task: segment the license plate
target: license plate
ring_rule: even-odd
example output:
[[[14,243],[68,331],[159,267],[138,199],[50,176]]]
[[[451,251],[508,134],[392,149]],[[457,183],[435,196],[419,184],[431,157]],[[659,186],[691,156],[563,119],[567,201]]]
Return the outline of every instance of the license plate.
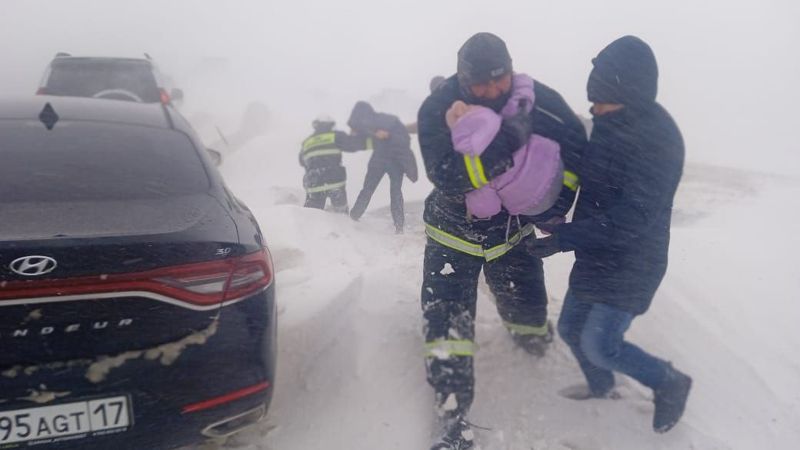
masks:
[[[113,397],[54,405],[6,411],[0,411],[0,448],[4,448],[4,444],[23,443],[30,445],[48,444],[125,431],[131,424],[131,414],[129,400],[126,396]]]

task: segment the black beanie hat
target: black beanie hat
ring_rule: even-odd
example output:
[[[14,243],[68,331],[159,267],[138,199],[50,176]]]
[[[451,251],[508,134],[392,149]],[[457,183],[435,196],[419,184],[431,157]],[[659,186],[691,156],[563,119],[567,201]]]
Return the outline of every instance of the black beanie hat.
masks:
[[[594,67],[587,82],[587,95],[590,102],[622,104],[632,106],[647,104],[655,102],[657,92],[658,70],[656,59],[650,47],[642,40],[633,36],[625,36],[614,41],[601,51],[592,61]]]
[[[504,41],[496,35],[486,32],[482,32],[474,35],[467,40],[458,52],[457,76],[462,87],[467,87],[474,84],[485,82],[512,72],[512,60]]]
[[[446,78],[442,76],[438,75],[436,76],[435,76],[430,80],[429,87],[430,92],[432,93],[446,81]]]

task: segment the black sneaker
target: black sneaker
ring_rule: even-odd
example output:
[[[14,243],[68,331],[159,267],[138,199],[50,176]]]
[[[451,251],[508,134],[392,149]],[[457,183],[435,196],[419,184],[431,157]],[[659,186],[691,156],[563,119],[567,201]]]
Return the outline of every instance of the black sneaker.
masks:
[[[466,450],[474,448],[474,434],[468,422],[463,417],[456,417],[445,421],[443,429],[443,437],[431,447],[431,450]]]
[[[512,331],[512,338],[516,344],[527,352],[535,356],[540,357],[544,356],[548,348],[553,341],[554,337],[552,324],[548,320],[546,333],[542,335],[528,334],[519,334]]]
[[[653,428],[656,433],[665,433],[675,426],[683,415],[692,383],[691,377],[674,369],[670,368],[670,372],[662,386],[654,390],[654,397],[655,409],[653,421]]]

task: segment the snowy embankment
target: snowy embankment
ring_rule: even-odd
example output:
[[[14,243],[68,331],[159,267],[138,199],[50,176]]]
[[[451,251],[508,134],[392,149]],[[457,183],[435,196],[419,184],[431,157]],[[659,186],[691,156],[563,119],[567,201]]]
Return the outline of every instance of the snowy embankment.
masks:
[[[649,392],[631,380],[619,377],[620,400],[569,401],[556,394],[559,389],[582,380],[576,364],[563,343],[558,340],[545,358],[537,360],[513,346],[494,309],[487,287],[481,282],[477,326],[477,395],[470,421],[490,429],[476,431],[483,450],[576,449],[794,449],[800,441],[800,331],[800,279],[795,258],[800,252],[800,241],[793,232],[800,181],[710,167],[689,165],[676,204],[670,269],[650,312],[634,322],[628,338],[656,354],[669,359],[696,379],[684,421],[666,435],[655,435],[650,428],[652,405]],[[365,217],[357,224],[345,216],[302,208],[301,171],[296,165],[297,139],[277,142],[264,139],[229,157],[222,169],[232,189],[255,211],[274,254],[280,310],[278,377],[269,421],[231,440],[226,447],[248,450],[377,449],[428,449],[433,418],[431,389],[426,384],[423,364],[419,292],[423,246],[422,201],[430,187],[426,180],[406,185],[407,234],[394,236],[387,206],[387,186],[379,188]],[[573,257],[559,254],[546,262],[551,318],[557,320]],[[368,154],[346,155],[351,204],[359,189]]]

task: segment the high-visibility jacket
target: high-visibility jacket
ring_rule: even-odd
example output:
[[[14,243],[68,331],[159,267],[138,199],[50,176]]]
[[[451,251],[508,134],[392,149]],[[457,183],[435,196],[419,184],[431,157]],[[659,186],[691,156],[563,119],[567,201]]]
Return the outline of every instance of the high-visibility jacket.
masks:
[[[445,113],[456,100],[469,102],[460,87],[456,76],[452,76],[426,99],[418,114],[419,141],[427,176],[435,187],[425,202],[424,218],[428,237],[448,247],[489,260],[499,257],[509,250],[510,246],[531,232],[533,223],[566,214],[573,204],[579,183],[576,169],[587,142],[586,132],[582,123],[558,93],[540,82],[534,82],[536,105],[530,115],[533,132],[558,142],[565,168],[563,189],[555,206],[539,216],[520,216],[512,219],[505,210],[485,220],[470,217],[466,208],[464,193],[481,187],[513,165],[513,154],[523,143],[517,131],[504,123],[494,140],[479,157],[466,157],[454,150],[450,130],[445,121]]]
[[[306,170],[303,182],[305,190],[309,193],[321,192],[345,187],[346,177],[346,172],[342,164],[342,151],[351,152],[363,149],[367,146],[364,139],[349,135],[341,131],[330,130],[332,131],[316,132],[303,141],[299,157],[299,162]]]

